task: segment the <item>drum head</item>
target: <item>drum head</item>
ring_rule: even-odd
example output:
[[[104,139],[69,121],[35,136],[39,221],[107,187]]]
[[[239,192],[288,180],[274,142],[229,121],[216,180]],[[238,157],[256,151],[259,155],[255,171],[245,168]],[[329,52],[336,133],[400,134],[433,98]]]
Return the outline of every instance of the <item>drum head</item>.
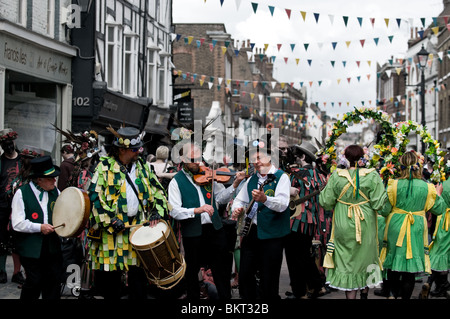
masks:
[[[153,227],[143,226],[139,227],[132,235],[130,242],[136,247],[148,245],[153,243],[157,241],[166,233],[167,229],[167,224],[163,223],[164,222],[160,222]]]
[[[85,204],[84,196],[81,190],[75,187],[68,187],[61,192],[56,201],[53,212],[52,221],[53,226],[57,226],[65,223],[65,226],[56,228],[55,231],[60,237],[72,237],[78,230],[83,222],[86,202]]]

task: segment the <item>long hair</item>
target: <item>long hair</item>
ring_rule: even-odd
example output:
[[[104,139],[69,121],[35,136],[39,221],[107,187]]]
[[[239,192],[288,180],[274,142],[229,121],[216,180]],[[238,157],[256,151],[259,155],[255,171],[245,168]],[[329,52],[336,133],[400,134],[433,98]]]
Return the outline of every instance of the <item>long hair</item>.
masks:
[[[399,179],[408,179],[411,177],[410,176],[415,179],[422,179],[422,175],[423,167],[419,160],[418,156],[413,151],[409,151],[407,152],[406,152],[401,156],[399,160],[400,166],[400,175]]]

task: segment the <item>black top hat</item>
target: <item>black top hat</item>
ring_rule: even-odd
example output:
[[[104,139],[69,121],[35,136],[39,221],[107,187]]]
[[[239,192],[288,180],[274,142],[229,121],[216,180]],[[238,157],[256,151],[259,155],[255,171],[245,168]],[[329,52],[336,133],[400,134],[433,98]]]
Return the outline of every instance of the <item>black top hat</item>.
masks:
[[[114,145],[118,147],[125,148],[139,148],[143,146],[143,144],[139,135],[140,135],[140,131],[136,128],[132,127],[123,127],[119,129],[118,129],[116,133],[118,134],[113,142]]]
[[[35,158],[31,160],[30,161],[31,169],[31,173],[30,177],[56,177],[60,175],[60,169],[58,166],[54,165],[50,156],[46,155],[47,156],[43,156]]]

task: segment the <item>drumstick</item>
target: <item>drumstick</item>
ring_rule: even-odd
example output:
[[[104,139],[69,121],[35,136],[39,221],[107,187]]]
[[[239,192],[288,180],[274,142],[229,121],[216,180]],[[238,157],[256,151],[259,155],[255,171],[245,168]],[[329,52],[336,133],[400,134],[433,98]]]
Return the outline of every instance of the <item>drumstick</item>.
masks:
[[[54,229],[61,227],[65,227],[65,223],[64,223],[62,224],[61,224],[57,226],[53,226],[53,230]]]

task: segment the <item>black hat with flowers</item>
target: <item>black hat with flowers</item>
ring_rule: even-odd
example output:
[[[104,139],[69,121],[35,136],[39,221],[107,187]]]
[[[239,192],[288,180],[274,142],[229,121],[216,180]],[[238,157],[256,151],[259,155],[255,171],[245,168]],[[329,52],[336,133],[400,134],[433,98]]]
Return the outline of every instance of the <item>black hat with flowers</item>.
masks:
[[[0,144],[5,143],[3,142],[15,140],[18,136],[17,132],[16,132],[9,128],[5,128],[7,129],[0,130]]]
[[[122,127],[115,131],[111,126],[106,128],[111,132],[112,132],[115,138],[112,144],[120,148],[139,148],[143,146],[143,142],[141,141],[140,132],[137,128],[131,127]]]

